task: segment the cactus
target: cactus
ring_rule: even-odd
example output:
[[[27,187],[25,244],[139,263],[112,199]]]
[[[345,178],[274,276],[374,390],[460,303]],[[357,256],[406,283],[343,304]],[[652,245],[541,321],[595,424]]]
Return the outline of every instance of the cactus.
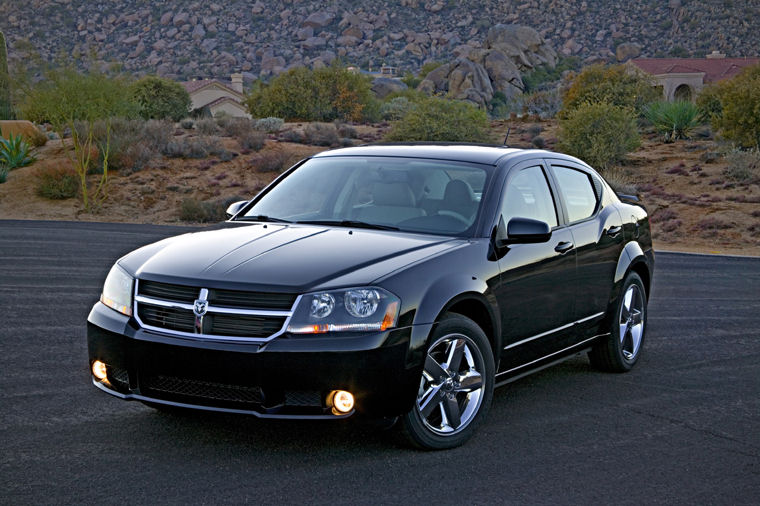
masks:
[[[6,43],[4,34],[0,30],[0,120],[14,119],[12,110],[10,86],[10,79],[8,67]]]

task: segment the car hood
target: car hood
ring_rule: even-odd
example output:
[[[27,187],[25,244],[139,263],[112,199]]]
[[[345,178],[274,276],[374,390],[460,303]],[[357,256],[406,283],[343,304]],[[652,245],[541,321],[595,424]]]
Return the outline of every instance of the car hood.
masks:
[[[408,265],[466,243],[466,240],[416,234],[345,228],[302,225],[251,224],[217,230],[192,233],[170,238],[134,251],[120,260],[120,265],[141,279],[195,285],[201,281],[210,288],[236,288],[253,290],[300,291],[369,284],[381,277]]]

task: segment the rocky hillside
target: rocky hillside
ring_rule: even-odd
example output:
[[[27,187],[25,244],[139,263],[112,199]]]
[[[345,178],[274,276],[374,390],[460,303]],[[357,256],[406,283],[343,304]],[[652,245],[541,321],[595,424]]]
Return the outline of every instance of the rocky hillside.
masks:
[[[240,70],[249,78],[270,75],[293,65],[327,62],[338,56],[346,62],[376,69],[384,64],[415,72],[427,60],[451,61],[464,49],[484,47],[489,28],[499,23],[533,26],[560,55],[576,55],[587,61],[625,59],[637,56],[700,56],[716,49],[730,56],[757,56],[760,38],[756,22],[760,17],[760,2],[739,0],[408,0],[229,0],[213,2],[190,0],[29,0],[22,2],[0,1],[0,29],[6,33],[12,62],[29,64],[35,54],[49,62],[62,57],[97,54],[103,63],[121,62],[127,71],[138,73],[156,73],[170,77],[221,76]]]

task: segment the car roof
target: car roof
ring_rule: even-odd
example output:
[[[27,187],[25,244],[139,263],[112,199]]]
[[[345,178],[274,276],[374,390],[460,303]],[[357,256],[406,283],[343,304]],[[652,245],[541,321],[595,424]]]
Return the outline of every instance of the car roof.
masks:
[[[503,146],[449,143],[410,143],[408,144],[380,144],[338,149],[322,152],[313,156],[316,158],[342,156],[389,156],[440,159],[494,165],[504,157],[523,154],[529,151],[534,152],[538,150],[525,150]]]

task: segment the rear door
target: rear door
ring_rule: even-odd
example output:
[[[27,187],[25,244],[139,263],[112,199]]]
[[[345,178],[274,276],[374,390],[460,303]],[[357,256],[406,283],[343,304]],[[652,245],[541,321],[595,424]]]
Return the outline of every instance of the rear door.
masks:
[[[558,160],[548,160],[557,187],[561,203],[577,253],[577,294],[575,310],[575,320],[583,323],[585,327],[592,327],[604,314],[610,301],[616,267],[624,245],[624,234],[622,230],[622,220],[616,206],[603,195],[605,188],[598,176],[580,165],[568,161]]]

